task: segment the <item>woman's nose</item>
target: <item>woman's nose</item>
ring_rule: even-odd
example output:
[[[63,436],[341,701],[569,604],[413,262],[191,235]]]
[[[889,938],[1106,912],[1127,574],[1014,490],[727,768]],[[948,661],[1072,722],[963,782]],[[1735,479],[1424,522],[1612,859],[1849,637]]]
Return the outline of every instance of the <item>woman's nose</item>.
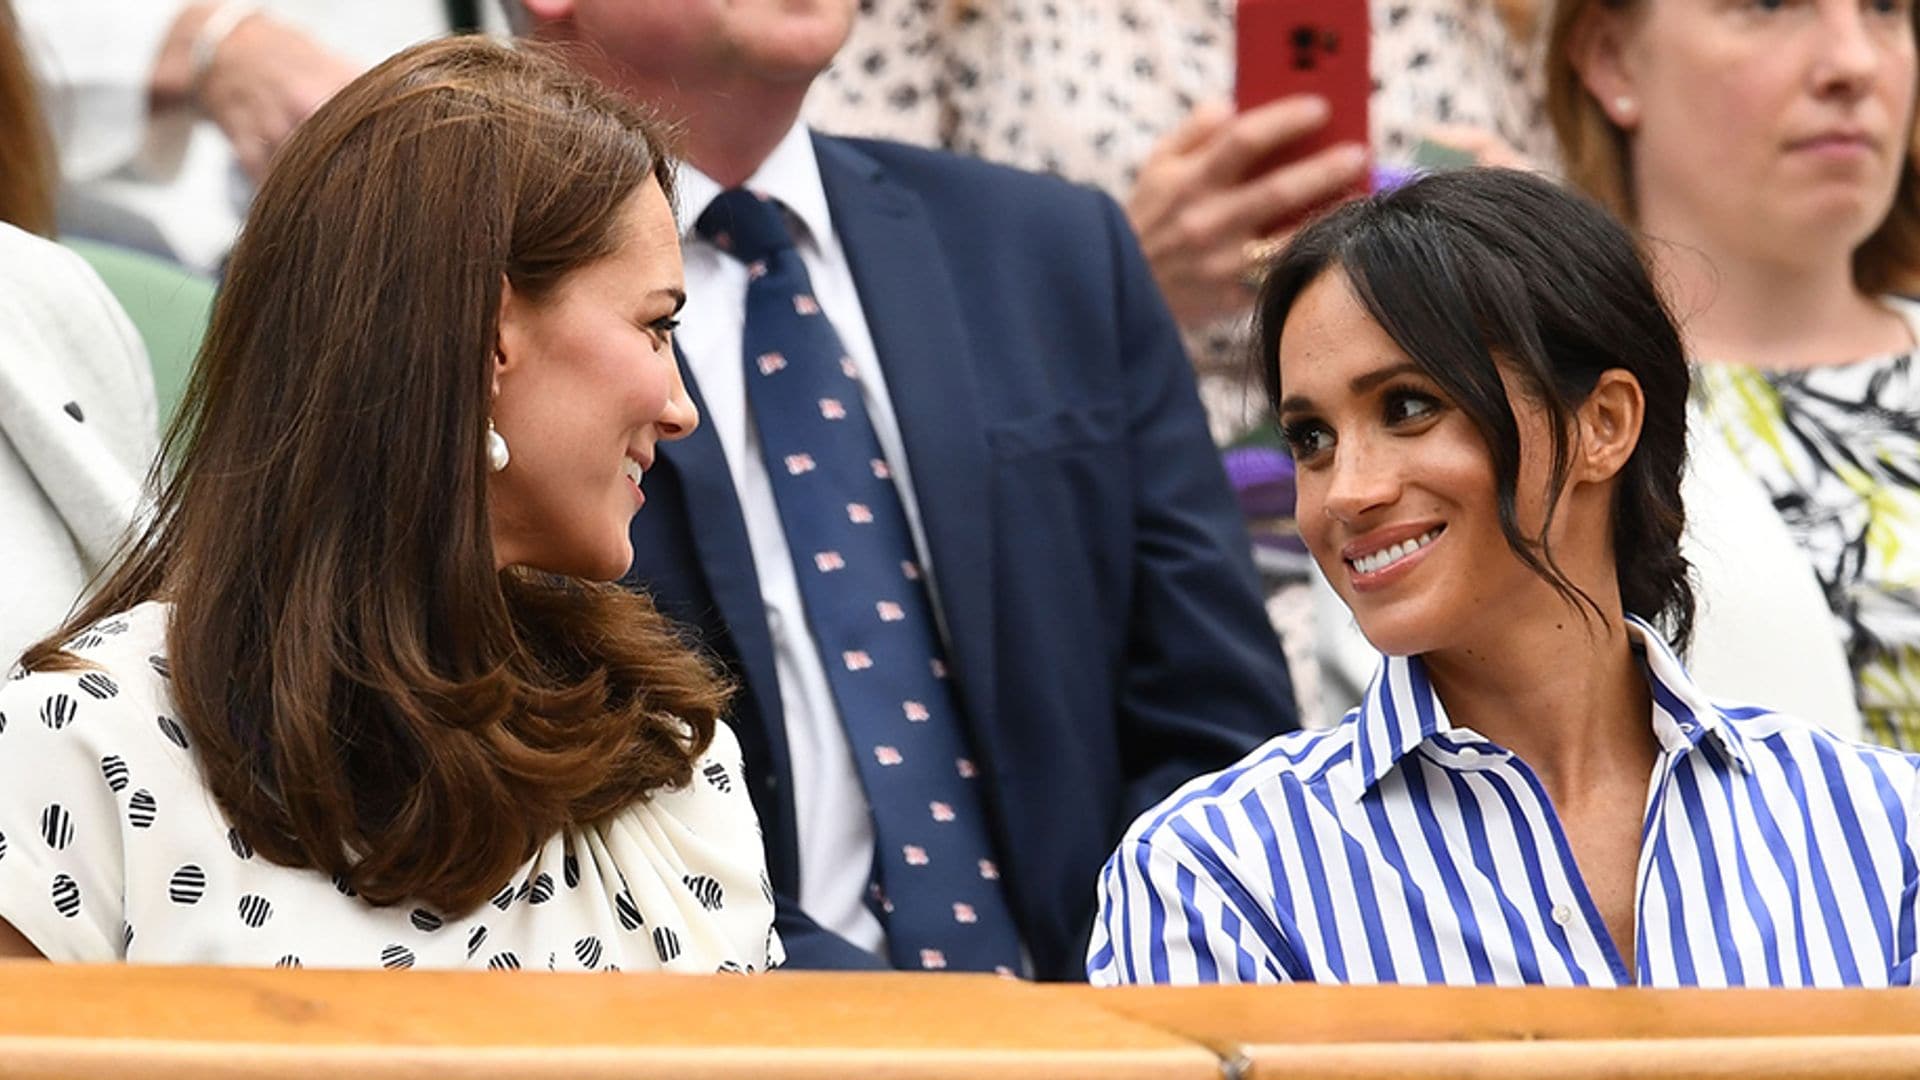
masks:
[[[1323,498],[1323,512],[1332,519],[1349,524],[1360,522],[1370,512],[1392,504],[1398,497],[1401,481],[1391,453],[1381,451],[1365,439],[1345,441],[1336,447]]]
[[[698,409],[686,387],[677,363],[673,369],[669,400],[656,423],[661,439],[670,441],[684,438],[697,429],[700,419]]]

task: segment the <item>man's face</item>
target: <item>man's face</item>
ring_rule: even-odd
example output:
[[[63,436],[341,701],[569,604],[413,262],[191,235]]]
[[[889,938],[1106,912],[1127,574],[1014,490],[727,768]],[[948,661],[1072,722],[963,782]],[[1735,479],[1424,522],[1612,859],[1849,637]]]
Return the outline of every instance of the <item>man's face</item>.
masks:
[[[571,9],[572,36],[604,53],[613,75],[624,84],[683,88],[745,79],[771,83],[810,82],[832,59],[850,33],[857,0],[561,0],[535,1],[528,8],[554,7]]]

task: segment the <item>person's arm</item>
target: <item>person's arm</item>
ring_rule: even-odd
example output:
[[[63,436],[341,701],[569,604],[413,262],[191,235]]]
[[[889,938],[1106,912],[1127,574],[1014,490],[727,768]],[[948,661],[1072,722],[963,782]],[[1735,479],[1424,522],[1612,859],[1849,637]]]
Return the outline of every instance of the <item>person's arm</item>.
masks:
[[[0,960],[33,959],[44,959],[43,955],[18,931],[4,919],[0,919]]]
[[[112,174],[150,150],[150,120],[172,107],[195,107],[214,120],[233,143],[240,160],[256,176],[294,125],[358,72],[358,67],[318,45],[301,30],[260,13],[210,2],[171,4],[149,0],[16,0],[17,19],[45,92],[45,110],[54,128],[64,178],[73,183]],[[195,43],[207,31],[221,31],[203,42],[204,70],[196,72]],[[210,27],[209,19],[222,7],[230,13]]]
[[[155,110],[184,103],[197,108],[222,128],[243,168],[257,180],[264,175],[271,157],[295,127],[361,71],[357,65],[323,47],[305,32],[257,10],[228,3],[195,3],[185,7],[168,32],[153,68],[150,87]]]
[[[1248,533],[1211,440],[1180,336],[1116,207],[1103,198],[1111,215],[1109,230],[1118,288],[1115,308],[1127,410],[1128,467],[1134,482],[1133,594],[1118,703],[1117,736],[1128,784],[1114,833],[1185,781],[1228,765],[1268,738],[1298,728],[1297,710],[1283,652],[1262,604]]]
[[[776,911],[775,926],[786,954],[783,970],[839,970],[843,971],[888,970],[888,965],[880,958],[821,926],[802,911],[797,902],[784,895],[775,894]]]
[[[1323,126],[1328,116],[1324,99],[1293,95],[1238,114],[1225,102],[1199,105],[1177,129],[1160,140],[1143,164],[1125,207],[1168,306],[1183,326],[1198,327],[1219,316],[1245,311],[1252,298],[1245,282],[1250,252],[1263,249],[1270,225],[1335,196],[1366,171],[1367,149],[1356,144],[1339,145],[1262,172],[1254,171],[1261,160]]]

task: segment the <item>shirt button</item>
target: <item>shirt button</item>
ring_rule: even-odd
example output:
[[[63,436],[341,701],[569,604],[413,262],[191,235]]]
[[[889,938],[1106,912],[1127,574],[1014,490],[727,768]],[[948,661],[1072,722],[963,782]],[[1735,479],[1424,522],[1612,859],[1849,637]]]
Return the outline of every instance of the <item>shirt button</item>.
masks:
[[[1551,911],[1551,917],[1555,924],[1565,928],[1573,919],[1573,911],[1567,904],[1556,904]]]
[[[1458,752],[1459,757],[1465,762],[1470,763],[1476,762],[1480,756],[1480,751],[1474,746],[1468,745],[1460,748]]]

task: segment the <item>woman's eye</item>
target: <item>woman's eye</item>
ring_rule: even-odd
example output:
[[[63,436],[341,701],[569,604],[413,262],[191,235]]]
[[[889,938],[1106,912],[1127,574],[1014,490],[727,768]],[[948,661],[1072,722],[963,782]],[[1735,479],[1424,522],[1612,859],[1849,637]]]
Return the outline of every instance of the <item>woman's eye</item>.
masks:
[[[1389,394],[1385,406],[1386,422],[1392,425],[1414,422],[1427,418],[1438,412],[1440,406],[1437,400],[1426,394],[1402,391]]]
[[[1331,448],[1334,442],[1332,432],[1324,424],[1309,421],[1285,424],[1282,429],[1283,438],[1291,454],[1296,461],[1306,461]]]
[[[646,328],[656,341],[657,347],[665,347],[671,343],[673,333],[681,323],[678,319],[670,316],[658,319],[648,324]]]

